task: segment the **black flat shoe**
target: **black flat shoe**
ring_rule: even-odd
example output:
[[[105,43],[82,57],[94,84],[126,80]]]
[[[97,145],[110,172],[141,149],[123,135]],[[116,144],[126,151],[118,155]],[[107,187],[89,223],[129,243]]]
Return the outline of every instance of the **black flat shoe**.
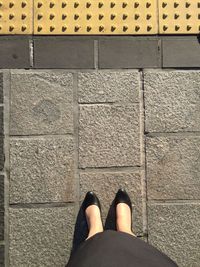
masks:
[[[131,211],[131,217],[132,215],[132,203],[130,198],[128,194],[125,189],[119,189],[117,193],[116,194],[114,202],[115,203],[115,207],[118,205],[116,204],[123,203],[124,203],[128,205]]]
[[[84,212],[90,205],[97,205],[99,208],[101,212],[101,207],[100,202],[96,194],[92,191],[88,191],[86,194],[85,198],[82,205],[83,205]]]

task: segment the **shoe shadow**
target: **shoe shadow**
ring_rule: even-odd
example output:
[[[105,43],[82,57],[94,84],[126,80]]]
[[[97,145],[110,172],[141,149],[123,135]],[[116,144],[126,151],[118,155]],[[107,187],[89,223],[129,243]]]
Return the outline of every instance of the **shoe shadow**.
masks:
[[[105,222],[105,230],[116,230],[116,212],[114,200],[113,201],[110,206]]]

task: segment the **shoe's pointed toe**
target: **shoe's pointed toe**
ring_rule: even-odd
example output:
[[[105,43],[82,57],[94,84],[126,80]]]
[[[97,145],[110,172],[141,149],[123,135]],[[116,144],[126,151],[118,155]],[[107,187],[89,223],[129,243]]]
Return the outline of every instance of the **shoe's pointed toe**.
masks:
[[[91,205],[97,205],[101,211],[101,207],[100,202],[96,194],[92,191],[88,191],[85,196],[83,203],[83,207],[84,211]]]
[[[131,210],[131,214],[132,212],[132,203],[130,198],[128,194],[124,188],[120,188],[116,194],[115,199],[115,206],[117,206],[117,204],[122,203],[124,203],[128,205]]]

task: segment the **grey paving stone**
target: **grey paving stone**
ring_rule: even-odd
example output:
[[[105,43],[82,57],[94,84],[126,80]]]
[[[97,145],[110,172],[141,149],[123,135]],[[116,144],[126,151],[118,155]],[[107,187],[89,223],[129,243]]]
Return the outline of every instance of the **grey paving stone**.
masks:
[[[20,36],[20,38],[15,36],[9,37],[5,37],[1,36],[0,39],[0,59],[1,57],[0,64],[0,68],[8,69],[9,68],[13,68],[11,69],[18,68],[30,68],[30,59],[29,42],[29,38]]]
[[[4,73],[0,72],[0,103],[3,103],[3,74]]]
[[[32,208],[22,208],[18,209],[14,208],[10,208],[9,229],[9,254],[10,266],[19,266],[21,267],[30,266],[34,267],[43,266],[51,267],[50,266],[60,267],[65,265],[69,256],[73,236],[74,214],[73,207],[58,207],[54,208],[40,208],[36,209]]]
[[[163,67],[178,67],[182,68],[187,67],[200,67],[200,44],[198,39],[193,37],[186,37],[182,38],[167,38],[162,40],[163,46],[162,50],[163,52]]]
[[[112,68],[156,68],[161,66],[160,58],[159,39],[151,39],[147,38],[141,39],[137,39],[131,37],[126,39],[117,38],[101,39],[99,41],[99,68],[107,68],[105,69]]]
[[[4,212],[2,207],[0,207],[0,241],[4,240]]]
[[[82,201],[87,191],[94,190],[97,194],[101,202],[102,209],[103,213],[103,219],[105,223],[108,212],[110,206],[114,198],[116,193],[120,187],[125,187],[130,196],[133,204],[133,228],[135,233],[139,234],[143,234],[142,210],[142,195],[141,180],[142,178],[140,172],[129,172],[131,173],[123,172],[108,172],[98,173],[94,171],[89,173],[81,173],[80,178],[80,185],[81,199]],[[112,221],[115,221],[115,216],[112,216]]]
[[[4,110],[2,106],[0,108],[0,135],[3,135],[4,133],[3,120],[3,112]]]
[[[147,174],[148,196],[149,199],[199,199],[200,193],[200,137],[156,137],[154,138],[147,138],[147,143],[146,147],[147,155]]]
[[[11,98],[10,135],[22,135],[45,134],[58,134],[73,133],[73,77],[71,73],[67,72],[50,72],[20,71],[16,71],[11,73]]]
[[[0,175],[0,207],[1,209],[4,205],[4,175]]]
[[[4,262],[4,246],[2,245],[0,245],[0,267],[5,267]]]
[[[0,241],[4,240],[4,175],[0,175]],[[1,257],[1,253],[0,251],[0,255]],[[1,264],[1,260],[0,262]]]
[[[169,204],[155,204],[149,205],[148,216],[149,242],[165,253],[175,261],[181,267],[199,267],[200,259],[199,235],[200,223],[200,204],[191,204],[185,203],[173,204]]]
[[[81,168],[90,167],[100,167],[123,166],[134,166],[141,165],[140,156],[140,137],[139,130],[140,132],[139,117],[139,104],[133,104],[124,106],[120,105],[98,105],[80,105],[79,130],[79,163]]]
[[[5,159],[4,152],[4,140],[3,136],[0,136],[0,171],[2,171],[4,167],[4,157]]]
[[[118,72],[102,71],[96,72],[86,72],[78,74],[78,84],[79,102],[82,103],[87,102],[85,103],[114,102],[127,102],[131,103],[135,102],[139,102],[140,77],[139,71]]]
[[[43,138],[42,137],[33,139],[29,138],[19,139],[12,139],[10,142],[10,203],[32,203],[55,202],[60,202],[73,201],[76,195],[74,186],[75,182],[74,171],[75,167],[74,158],[74,145],[72,137],[66,137],[62,137],[52,138],[51,137]]]
[[[145,127],[146,132],[171,132],[200,131],[200,96],[199,92],[200,78],[200,71],[150,71],[144,74],[145,109],[145,116],[146,120]]]
[[[79,39],[64,37],[48,37],[44,36],[46,37],[35,38],[34,43],[34,67],[37,68],[79,68],[77,69],[86,68],[94,68],[94,41],[87,39]]]

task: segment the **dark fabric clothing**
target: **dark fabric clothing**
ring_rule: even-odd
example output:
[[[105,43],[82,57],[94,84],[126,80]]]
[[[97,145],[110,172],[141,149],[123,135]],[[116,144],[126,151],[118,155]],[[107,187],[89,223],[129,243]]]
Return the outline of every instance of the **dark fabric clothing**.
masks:
[[[129,234],[112,230],[108,230],[101,233],[96,234],[87,240],[83,242],[77,250],[71,257],[66,267],[178,267],[176,263],[172,261],[169,257],[158,250],[154,247],[150,245],[142,240]]]

